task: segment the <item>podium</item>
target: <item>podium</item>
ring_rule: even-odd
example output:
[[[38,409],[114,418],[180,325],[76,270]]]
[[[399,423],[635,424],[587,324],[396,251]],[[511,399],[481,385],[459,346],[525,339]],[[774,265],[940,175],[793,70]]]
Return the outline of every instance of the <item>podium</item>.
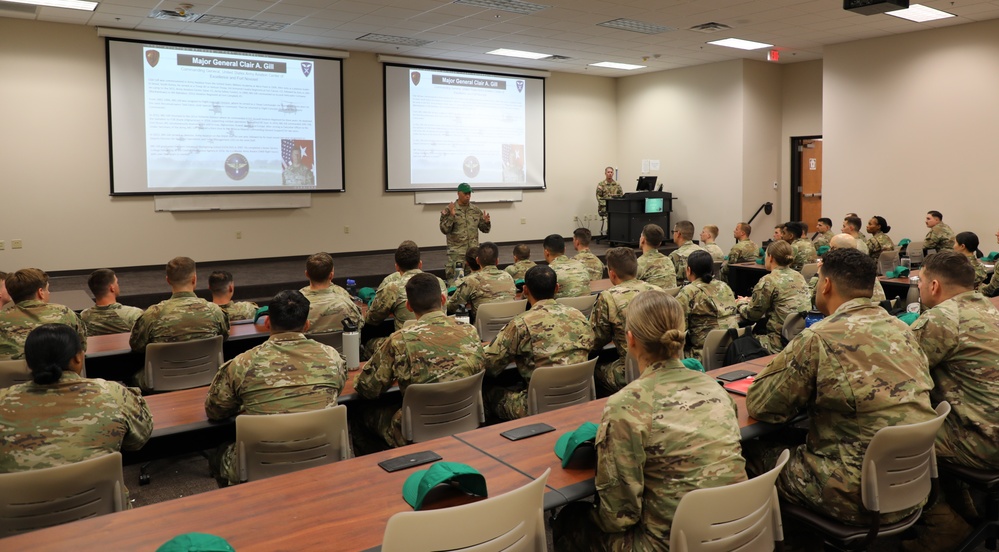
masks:
[[[650,191],[627,193],[622,198],[607,199],[607,220],[608,224],[607,239],[611,246],[620,245],[637,246],[644,226],[648,224],[658,224],[666,234],[666,241],[670,240],[672,229],[670,222],[670,215],[673,197],[670,192]],[[661,199],[661,213],[658,204]]]

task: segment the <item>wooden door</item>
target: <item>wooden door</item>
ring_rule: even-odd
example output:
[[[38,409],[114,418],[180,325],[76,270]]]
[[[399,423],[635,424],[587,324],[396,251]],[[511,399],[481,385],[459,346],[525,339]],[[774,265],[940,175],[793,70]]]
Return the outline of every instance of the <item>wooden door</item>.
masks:
[[[802,140],[800,158],[800,210],[801,216],[800,220],[806,222],[809,226],[809,236],[815,232],[817,221],[822,215],[822,139],[817,139]]]

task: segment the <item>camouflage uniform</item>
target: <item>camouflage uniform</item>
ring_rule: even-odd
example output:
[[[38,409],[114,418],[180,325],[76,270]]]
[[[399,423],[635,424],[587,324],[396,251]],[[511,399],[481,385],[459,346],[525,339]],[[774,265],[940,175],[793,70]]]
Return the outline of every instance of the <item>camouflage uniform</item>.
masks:
[[[803,410],[808,414],[809,427],[806,442],[796,447],[777,482],[778,490],[784,498],[847,523],[860,524],[870,520],[862,506],[860,486],[862,459],[870,440],[881,427],[922,422],[935,417],[928,394],[932,386],[926,359],[909,327],[869,300],[860,298],[845,302],[834,313],[802,332],[757,375],[746,399],[748,413],[761,422],[784,423]],[[882,523],[891,523],[912,512],[908,511],[883,516]]]
[[[363,317],[358,306],[346,292],[339,293],[332,286],[328,288],[311,290],[306,297],[310,302],[310,306],[308,318],[309,324],[308,333],[327,333],[343,330],[342,321],[346,319],[351,320],[360,329],[364,323]]]
[[[955,245],[955,232],[945,223],[939,222],[934,227],[930,228],[925,238],[923,246],[924,249],[934,249],[938,251],[947,250],[952,250]]]
[[[140,308],[123,305],[116,302],[109,305],[100,306],[96,305],[83,311],[80,316],[86,328],[88,336],[95,336],[130,332],[135,320],[144,312]]]
[[[642,291],[655,290],[662,291],[659,287],[636,278],[622,282],[600,293],[597,298],[590,316],[590,323],[594,331],[594,350],[600,350],[612,340],[616,348],[619,358],[612,363],[598,365],[595,374],[596,379],[605,387],[613,391],[619,390],[626,385],[625,360],[627,353],[627,345],[625,327],[627,308],[633,298]]]
[[[252,302],[239,302],[230,301],[230,302],[219,306],[226,314],[230,321],[251,320],[255,317],[257,309],[259,308],[257,304]]]
[[[976,292],[964,292],[924,312],[911,327],[928,359],[934,384],[930,394],[933,404],[948,400],[953,409],[937,438],[937,455],[959,464],[982,470],[999,470],[999,313],[990,301]]]
[[[975,274],[974,285],[976,288],[982,284],[988,277],[987,271],[984,266],[974,253],[972,253],[967,255],[970,263],[974,269]]]
[[[818,261],[818,256],[815,247],[811,241],[805,238],[800,238],[791,244],[794,252],[794,257],[790,265],[792,269],[800,272],[805,264],[814,263]]]
[[[524,384],[515,389],[508,389],[497,385],[487,390],[486,397],[491,409],[502,419],[517,419],[528,415],[526,387],[529,383],[535,367],[572,364],[586,361],[594,343],[594,332],[585,316],[578,310],[549,299],[536,302],[530,310],[517,316],[506,325],[484,352],[485,366],[489,375],[495,377],[500,375],[511,361],[515,361]]]
[[[605,179],[598,182],[596,188],[596,196],[598,207],[598,215],[605,218],[607,213],[606,206],[606,200],[609,198],[614,198],[622,196],[624,192],[620,185],[614,180],[608,181]]]
[[[67,307],[57,304],[43,302],[36,299],[28,299],[15,304],[11,302],[8,308],[0,312],[0,360],[15,359],[23,359],[24,344],[28,334],[38,326],[49,323],[65,324],[76,330],[80,337],[83,351],[87,349],[87,332],[85,326],[79,316]]]
[[[691,242],[687,242],[670,253],[669,257],[673,262],[676,275],[676,285],[667,287],[674,287],[683,286],[687,284],[686,273],[687,259],[691,253],[695,251],[704,250],[700,246]]]
[[[408,386],[415,383],[432,383],[453,381],[471,376],[483,370],[483,352],[478,334],[473,326],[456,322],[441,312],[436,311],[423,315],[416,324],[394,332],[378,349],[355,379],[355,389],[362,396],[369,399],[376,399],[397,381],[403,395]],[[407,444],[401,434],[402,413],[398,406],[365,405],[364,416],[365,425],[380,436],[391,446],[395,447]]]
[[[587,502],[570,505],[560,514],[553,528],[555,550],[605,550],[668,551],[669,535],[675,510],[681,498],[691,490],[723,486],[747,480],[745,463],[741,454],[740,432],[735,403],[710,376],[688,370],[676,358],[650,364],[639,378],[608,399],[595,442],[597,461],[595,484],[598,498],[596,508]]]
[[[479,271],[469,275],[457,286],[456,291],[448,298],[447,307],[448,312],[455,312],[459,306],[471,304],[470,315],[474,317],[480,305],[485,303],[511,301],[516,299],[516,290],[513,278],[493,265],[484,267]]]
[[[739,319],[736,309],[736,300],[730,287],[723,282],[713,279],[709,284],[700,279],[681,289],[676,298],[683,308],[687,321],[687,337],[688,345],[684,352],[687,357],[702,360],[703,344],[707,335],[711,330],[737,328]]]
[[[816,250],[823,246],[829,246],[831,240],[834,235],[832,231],[830,230],[823,233],[816,233],[812,240],[813,246]]]
[[[365,324],[379,325],[390,316],[394,316],[394,326],[395,330],[401,329],[406,321],[415,319],[415,314],[406,308],[407,298],[405,288],[406,283],[416,274],[422,273],[421,269],[413,269],[402,273],[390,282],[387,277],[378,289],[364,319]],[[447,293],[446,283],[439,279],[442,295]]]
[[[706,243],[702,245],[703,249],[709,253],[712,257],[713,261],[718,262],[724,261],[725,256],[723,250],[715,243]]]
[[[723,281],[727,281],[727,277],[730,264],[734,264],[746,262],[753,262],[757,259],[759,248],[756,243],[749,239],[745,239],[736,243],[731,249],[726,260],[721,267],[720,278]]]
[[[287,186],[315,186],[315,178],[313,172],[305,165],[299,165],[292,165],[283,170],[282,175],[282,185]]]
[[[346,289],[338,285],[331,283],[327,288],[319,289],[314,289],[310,286],[305,286],[299,290],[311,303],[316,298],[320,298],[331,292],[350,301],[354,300]]]
[[[551,261],[549,265],[552,270],[555,271],[559,288],[556,294],[556,298],[585,296],[591,293],[589,285],[590,281],[590,276],[586,267],[577,261],[571,260],[566,255],[561,255]]]
[[[603,279],[604,275],[604,266],[598,257],[589,250],[585,250],[578,253],[571,259],[584,265],[588,269],[590,280],[593,281]]]
[[[856,244],[856,248],[860,251],[866,255],[871,255],[865,239],[861,237],[855,238]]]
[[[887,251],[894,251],[896,247],[894,243],[888,235],[882,232],[878,232],[866,240],[866,244],[868,249],[868,253],[874,261],[878,261],[882,252]]]
[[[153,430],[153,421],[147,405],[137,389],[99,379],[87,379],[65,370],[57,383],[44,385],[27,382],[0,390],[0,474],[53,467],[78,462],[120,450],[137,450],[145,444]]]
[[[980,284],[977,289],[986,297],[991,297],[995,296],[997,291],[999,291],[999,277],[994,272],[992,277],[987,284]]]
[[[533,261],[528,259],[519,261],[511,265],[507,266],[504,270],[514,278],[514,280],[520,280],[524,278],[528,270],[537,264]]]
[[[637,260],[638,265],[636,278],[664,289],[676,287],[675,285],[677,278],[673,262],[670,258],[664,255],[656,249],[650,249],[642,254]]]
[[[448,282],[453,282],[455,275],[455,263],[463,260],[468,248],[479,246],[479,232],[488,233],[491,229],[491,223],[484,220],[484,213],[480,208],[470,203],[464,206],[454,202],[455,215],[451,216],[447,207],[440,215],[439,229],[446,237],[448,261],[445,267],[445,276]]]
[[[762,346],[770,353],[778,353],[783,347],[781,334],[786,317],[791,314],[810,310],[811,304],[808,286],[801,274],[789,268],[779,266],[763,277],[754,288],[751,300],[747,303],[738,304],[738,312],[744,319],[754,322],[768,316],[765,335],[757,335]]]
[[[312,411],[336,406],[338,397],[346,382],[347,376],[345,362],[336,350],[307,338],[300,332],[286,332],[272,335],[266,342],[237,356],[223,365],[216,374],[206,397],[205,410],[209,420],[223,420],[239,414],[262,415]],[[238,461],[235,444],[230,443],[220,446],[212,463],[218,467],[219,475],[231,485],[240,483]]]

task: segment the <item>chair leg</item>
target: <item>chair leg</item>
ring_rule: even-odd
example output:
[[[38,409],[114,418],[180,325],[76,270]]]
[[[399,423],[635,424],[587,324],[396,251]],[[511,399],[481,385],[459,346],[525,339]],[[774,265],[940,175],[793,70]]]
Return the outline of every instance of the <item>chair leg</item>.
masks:
[[[143,463],[140,467],[139,480],[140,486],[144,486],[150,484],[151,480],[151,476],[149,473],[149,468],[153,461]]]

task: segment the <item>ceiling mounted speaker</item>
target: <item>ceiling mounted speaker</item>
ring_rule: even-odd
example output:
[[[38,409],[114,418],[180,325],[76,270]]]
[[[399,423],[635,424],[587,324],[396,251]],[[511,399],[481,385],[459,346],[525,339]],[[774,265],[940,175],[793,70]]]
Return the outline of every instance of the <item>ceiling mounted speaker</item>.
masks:
[[[843,5],[843,9],[864,15],[873,15],[895,10],[906,9],[909,7],[909,0],[844,0]]]

